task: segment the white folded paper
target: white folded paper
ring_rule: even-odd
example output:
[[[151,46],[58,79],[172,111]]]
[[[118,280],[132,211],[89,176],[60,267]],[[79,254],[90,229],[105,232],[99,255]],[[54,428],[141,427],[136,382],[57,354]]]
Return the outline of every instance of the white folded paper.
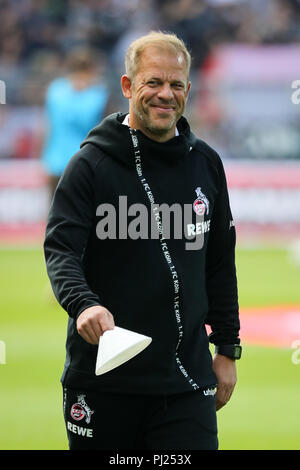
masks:
[[[152,338],[126,329],[114,326],[116,327],[112,330],[108,330],[103,333],[99,340],[98,350],[96,364],[95,375],[101,375],[119,366],[134,357],[146,348],[151,343]]]

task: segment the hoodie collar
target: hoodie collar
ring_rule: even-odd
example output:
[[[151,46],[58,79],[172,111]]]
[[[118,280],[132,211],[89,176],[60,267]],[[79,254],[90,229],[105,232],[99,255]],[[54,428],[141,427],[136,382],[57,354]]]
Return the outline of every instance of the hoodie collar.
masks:
[[[129,119],[130,115],[128,113],[125,117],[125,118],[122,123],[123,125],[127,125],[129,128]],[[179,133],[177,127],[175,129],[175,137],[179,135]]]
[[[91,130],[86,138],[81,144],[81,148],[89,143],[95,146],[108,156],[112,158],[120,161],[124,164],[131,167],[134,166],[134,159],[133,148],[128,126],[122,124],[127,114],[115,113],[105,118],[100,124]],[[173,165],[179,160],[188,156],[190,151],[196,143],[196,138],[190,130],[189,124],[185,118],[181,117],[177,123],[177,126],[179,135],[174,137],[166,142],[161,143],[154,141],[137,129],[137,135],[140,148],[141,156],[144,166],[160,166]]]

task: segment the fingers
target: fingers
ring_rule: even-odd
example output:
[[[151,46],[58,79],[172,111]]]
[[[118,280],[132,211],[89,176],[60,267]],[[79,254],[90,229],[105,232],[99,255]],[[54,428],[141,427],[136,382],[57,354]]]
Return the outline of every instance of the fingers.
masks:
[[[99,338],[103,333],[103,332],[97,323],[93,324],[93,321],[92,321],[86,320],[88,321],[83,321],[77,329],[79,333],[83,338],[84,339],[91,344],[97,344],[99,340]]]
[[[216,409],[217,411],[223,407],[230,399],[233,392],[234,388],[235,385],[221,385],[219,384],[217,388],[216,399]]]
[[[77,320],[77,330],[80,335],[83,339],[89,343],[94,345],[98,344],[100,336],[107,330],[114,328],[114,320],[112,314],[105,308],[101,306],[94,306],[88,308],[82,312],[79,316]]]
[[[216,406],[217,411],[223,407],[230,399],[235,387],[237,381],[237,377],[236,366],[235,361],[225,356],[218,354],[216,354],[213,359],[213,368],[215,373],[217,377],[217,381]]]

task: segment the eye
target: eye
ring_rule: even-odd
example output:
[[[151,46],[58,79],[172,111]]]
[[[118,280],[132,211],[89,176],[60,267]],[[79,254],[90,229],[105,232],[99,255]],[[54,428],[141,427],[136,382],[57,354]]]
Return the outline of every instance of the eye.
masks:
[[[180,90],[183,89],[184,89],[184,84],[180,82],[176,82],[172,84],[173,87]]]
[[[147,82],[147,86],[148,85],[152,87],[156,86],[158,84],[156,80],[150,80]]]

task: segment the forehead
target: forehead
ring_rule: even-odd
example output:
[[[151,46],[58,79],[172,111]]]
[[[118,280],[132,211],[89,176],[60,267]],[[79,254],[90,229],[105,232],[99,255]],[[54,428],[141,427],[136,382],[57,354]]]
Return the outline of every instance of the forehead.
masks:
[[[178,75],[183,76],[187,79],[187,65],[183,53],[174,49],[170,47],[162,46],[151,46],[146,47],[141,53],[138,65],[136,72],[138,74],[150,74],[154,73]]]

